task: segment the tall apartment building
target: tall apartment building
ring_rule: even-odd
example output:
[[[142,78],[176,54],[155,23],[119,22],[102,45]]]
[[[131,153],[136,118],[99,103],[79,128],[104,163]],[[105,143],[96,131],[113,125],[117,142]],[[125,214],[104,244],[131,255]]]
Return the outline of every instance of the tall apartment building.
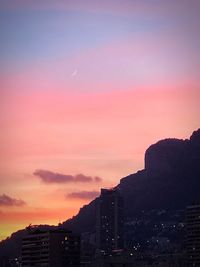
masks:
[[[187,237],[186,244],[187,262],[187,266],[200,266],[200,204],[196,205],[192,205],[187,207],[186,212],[186,229]]]
[[[97,207],[96,226],[96,233],[97,249],[105,251],[107,254],[113,250],[123,249],[123,209],[124,205],[123,198],[117,188],[113,188],[111,189],[101,189],[101,193]]]
[[[28,229],[28,234],[23,238],[22,243],[22,251],[21,255],[22,261],[22,267],[36,266],[57,267],[75,266],[79,266],[80,262],[80,236],[72,233],[68,231],[60,229],[44,231],[38,229],[38,227],[32,227]]]

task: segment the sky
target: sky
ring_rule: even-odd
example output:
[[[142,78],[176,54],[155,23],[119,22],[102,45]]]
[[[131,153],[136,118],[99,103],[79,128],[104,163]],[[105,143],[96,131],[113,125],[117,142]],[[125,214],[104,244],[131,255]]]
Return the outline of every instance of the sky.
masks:
[[[5,238],[15,231],[31,224],[57,224],[76,214],[82,206],[88,203],[98,195],[101,187],[111,187],[117,185],[122,177],[144,168],[144,154],[147,147],[161,139],[172,137],[186,139],[200,126],[199,84],[200,54],[200,0],[194,0],[42,0],[0,0],[0,127],[0,240]]]

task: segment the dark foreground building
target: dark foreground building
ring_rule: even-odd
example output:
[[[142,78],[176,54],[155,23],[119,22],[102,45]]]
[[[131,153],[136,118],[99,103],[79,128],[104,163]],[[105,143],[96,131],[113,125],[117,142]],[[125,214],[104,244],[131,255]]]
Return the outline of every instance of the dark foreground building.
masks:
[[[123,222],[124,224],[123,215],[123,209],[124,205],[122,196],[117,188],[113,188],[111,189],[101,189],[101,194],[99,200],[99,202],[97,207],[96,234],[97,248],[105,252],[105,253],[109,253],[114,250],[123,249]]]
[[[200,266],[200,205],[190,205],[192,206],[188,206],[186,212],[186,226],[187,238],[186,242],[187,262],[187,266]]]
[[[71,232],[62,229],[43,231],[36,228],[38,227],[31,227],[27,230],[29,232],[27,236],[23,238],[22,245],[22,267],[37,266],[56,267],[79,266],[80,262],[80,236],[71,233]]]

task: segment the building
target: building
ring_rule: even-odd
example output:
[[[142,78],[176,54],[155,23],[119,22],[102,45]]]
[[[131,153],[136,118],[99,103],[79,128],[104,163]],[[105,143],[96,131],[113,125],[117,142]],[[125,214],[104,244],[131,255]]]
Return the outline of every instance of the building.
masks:
[[[41,230],[37,227],[30,227],[26,230],[28,230],[28,234],[23,238],[22,243],[22,250],[21,254],[22,262],[22,267],[35,266],[58,267],[75,266],[79,266],[80,262],[80,236],[72,233],[63,229],[58,229],[45,231]]]
[[[187,207],[186,212],[186,232],[187,236],[186,243],[187,263],[187,266],[200,266],[200,204],[196,205],[192,205]]]
[[[106,253],[109,253],[114,250],[118,250],[123,248],[123,225],[124,221],[123,216],[123,209],[124,205],[123,198],[120,193],[119,189],[115,188],[110,189],[101,189],[101,194],[97,205],[96,228],[96,238],[97,246],[98,250],[103,251]]]

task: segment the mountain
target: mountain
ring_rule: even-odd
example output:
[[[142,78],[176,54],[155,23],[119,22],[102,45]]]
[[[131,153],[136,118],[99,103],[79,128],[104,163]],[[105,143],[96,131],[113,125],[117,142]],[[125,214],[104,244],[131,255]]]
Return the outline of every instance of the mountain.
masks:
[[[117,186],[124,197],[125,201],[125,213],[126,217],[134,217],[142,210],[147,212],[151,210],[162,209],[171,210],[184,209],[189,204],[200,201],[200,129],[192,133],[190,139],[183,140],[175,139],[168,139],[162,140],[152,145],[146,150],[145,157],[145,168],[135,173],[121,179],[119,184]],[[61,226],[77,232],[91,232],[95,230],[95,208],[98,198],[97,198],[89,204],[82,207],[77,215],[63,223]],[[13,235],[8,239],[0,243],[0,255],[5,255],[3,249],[7,248],[7,254],[10,253],[9,255],[16,256],[19,251],[17,247],[20,242],[20,237],[25,233],[23,231]],[[14,253],[10,252],[13,245],[18,250]]]
[[[134,217],[142,210],[146,211],[154,209],[168,209],[170,210],[183,209],[189,204],[193,202],[200,202],[200,196],[200,129],[193,133],[189,140],[169,139],[162,140],[152,145],[146,150],[145,157],[145,168],[142,170],[121,179],[119,184],[117,185],[125,199],[125,213],[127,217]],[[68,227],[75,231],[89,231],[94,230],[95,216],[95,204],[98,200],[97,198],[88,205],[84,206],[76,216],[63,223],[63,226]]]

